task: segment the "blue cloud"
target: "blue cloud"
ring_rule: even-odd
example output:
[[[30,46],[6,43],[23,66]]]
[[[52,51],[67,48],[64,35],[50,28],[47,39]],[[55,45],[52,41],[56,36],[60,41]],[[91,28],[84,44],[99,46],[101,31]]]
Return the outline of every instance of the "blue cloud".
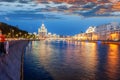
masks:
[[[53,12],[54,14],[55,10],[57,12],[61,12],[65,14],[67,13],[65,12],[72,14],[70,13],[80,15],[87,17],[90,16],[113,16],[115,15],[110,13],[112,12],[118,12],[111,9],[112,5],[112,3],[106,3],[103,5],[92,2],[89,2],[84,4],[83,5],[79,0],[77,4],[76,2],[71,4],[70,2],[70,4],[66,3],[53,2],[49,2],[46,0],[42,0],[42,2],[41,3],[37,3],[36,0],[32,1],[34,0],[1,0],[0,5],[1,3],[0,8],[1,6],[0,11],[1,12],[0,15],[9,14],[15,13],[15,11],[17,15],[19,11],[19,15],[20,14],[24,13],[25,14],[23,15],[28,14],[30,13],[34,15],[43,12]],[[100,9],[106,9],[106,12],[104,12],[101,14],[102,13],[96,14],[97,11],[98,13]],[[115,16],[120,16],[120,14],[118,14],[116,13]],[[78,3],[81,3],[81,4],[78,5]],[[51,18],[50,16],[49,18]]]
[[[92,2],[89,2],[81,7],[86,8],[94,8],[92,7],[96,6],[96,4]]]

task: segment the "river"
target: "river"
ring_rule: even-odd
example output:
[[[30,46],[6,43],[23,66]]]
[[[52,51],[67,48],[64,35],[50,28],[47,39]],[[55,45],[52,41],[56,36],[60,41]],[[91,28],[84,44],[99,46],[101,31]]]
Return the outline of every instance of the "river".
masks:
[[[24,80],[120,80],[120,45],[116,44],[104,44],[100,42],[81,42],[63,41],[33,41],[29,43],[29,44],[26,48],[26,50],[24,58]]]

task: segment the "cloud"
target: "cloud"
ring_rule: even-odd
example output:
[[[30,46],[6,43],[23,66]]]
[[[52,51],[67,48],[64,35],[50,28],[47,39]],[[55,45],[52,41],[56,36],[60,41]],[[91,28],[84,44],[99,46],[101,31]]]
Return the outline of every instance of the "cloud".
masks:
[[[6,17],[4,18],[8,21],[9,20],[13,21],[11,20],[23,20],[21,21],[28,20],[38,20],[51,19],[62,19],[62,17],[57,15],[58,14],[54,14],[50,12],[49,13],[43,12],[45,13],[41,12],[39,13],[32,11],[29,12],[27,11],[28,14],[25,13],[27,12],[21,11],[22,12],[17,11],[16,12],[11,14],[8,14],[6,15],[10,17]]]
[[[120,15],[120,12],[111,12],[110,15],[112,15],[116,16]]]
[[[77,0],[66,0],[69,2],[65,2],[56,0],[49,0],[49,3],[48,0],[0,0],[0,15],[17,14],[19,13],[19,15],[22,14],[26,15],[29,14],[36,15],[41,13],[42,12],[53,12],[53,13],[57,12],[61,12],[65,14],[77,14],[79,15],[88,17],[89,16],[103,16],[101,15],[106,16],[104,15],[109,16],[120,16],[120,14],[116,13],[120,10],[119,5],[114,5],[115,4],[117,3],[113,3],[110,1],[102,0],[98,2],[94,2],[94,0],[83,0],[85,1]],[[116,7],[117,6],[116,10],[115,8],[114,10],[113,5]],[[50,16],[49,18],[51,18]]]
[[[9,21],[11,19],[8,17],[3,18],[7,21]]]
[[[89,2],[84,5],[81,6],[84,8],[94,8],[92,7],[96,6],[96,4],[92,2]]]
[[[17,0],[15,0],[0,0],[2,2],[13,2]]]
[[[0,2],[14,2],[27,3],[32,1],[34,0],[0,0]]]

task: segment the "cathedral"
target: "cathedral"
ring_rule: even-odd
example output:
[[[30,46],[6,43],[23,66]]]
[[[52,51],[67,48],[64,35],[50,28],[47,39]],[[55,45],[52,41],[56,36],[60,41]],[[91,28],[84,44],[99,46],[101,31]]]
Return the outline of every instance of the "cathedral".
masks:
[[[38,31],[39,39],[43,39],[47,37],[47,29],[44,24],[43,22],[42,25],[39,29],[38,27]]]

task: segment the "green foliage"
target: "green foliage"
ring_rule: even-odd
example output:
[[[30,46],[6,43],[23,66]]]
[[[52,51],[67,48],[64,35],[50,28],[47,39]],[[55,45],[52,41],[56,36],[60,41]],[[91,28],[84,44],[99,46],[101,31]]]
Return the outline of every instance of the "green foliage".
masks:
[[[12,26],[5,23],[0,22],[0,29],[1,29],[3,34],[7,37],[15,37],[13,38],[23,37],[24,36],[25,38],[25,35],[29,35],[28,32],[20,29],[16,26]]]

